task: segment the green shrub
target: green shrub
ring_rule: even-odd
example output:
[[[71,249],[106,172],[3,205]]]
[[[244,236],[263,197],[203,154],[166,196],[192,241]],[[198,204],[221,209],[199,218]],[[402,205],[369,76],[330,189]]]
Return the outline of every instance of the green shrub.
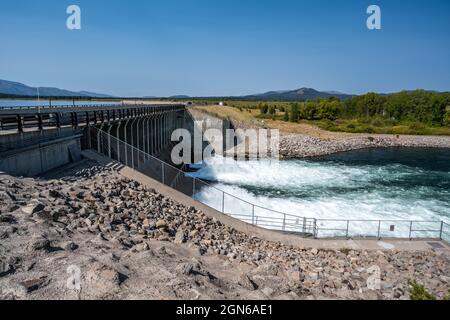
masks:
[[[270,115],[274,115],[276,114],[276,110],[275,106],[270,106],[268,111]]]
[[[450,301],[450,290],[449,288],[448,293],[444,298],[444,300],[449,301]]]
[[[295,103],[291,105],[290,115],[289,117],[291,122],[298,122],[299,120],[300,115],[299,106],[297,103]]]
[[[343,248],[338,250],[340,251],[340,252],[346,255],[350,255],[349,254],[351,250],[352,249],[347,248]]]
[[[372,125],[376,127],[381,127],[385,126],[385,122],[381,119],[377,118],[372,121]]]
[[[409,124],[409,128],[412,130],[416,131],[420,131],[425,129],[425,125],[421,124],[423,123],[418,122],[414,122],[414,123]]]
[[[261,104],[259,107],[261,114],[267,114],[269,110],[269,106],[266,104]]]
[[[411,280],[409,281],[410,291],[410,299],[413,300],[436,300],[436,297],[429,293],[424,286],[420,284],[415,280]]]

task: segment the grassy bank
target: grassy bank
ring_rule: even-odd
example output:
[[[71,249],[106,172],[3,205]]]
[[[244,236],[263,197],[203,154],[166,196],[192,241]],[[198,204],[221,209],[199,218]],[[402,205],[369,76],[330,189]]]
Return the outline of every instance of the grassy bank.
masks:
[[[257,106],[262,103],[255,103],[246,107],[245,103],[239,104],[233,101],[234,105],[221,106],[217,105],[200,106],[195,108],[221,118],[228,118],[250,124],[258,123],[267,127],[279,129],[285,133],[301,133],[317,135],[321,135],[318,131],[323,130],[328,132],[343,133],[359,133],[382,134],[409,135],[446,135],[450,136],[450,126],[434,126],[426,125],[420,122],[406,121],[401,122],[377,117],[350,119],[322,120],[307,120],[289,121],[285,111],[281,111],[285,105],[282,103],[270,103],[269,108],[274,105],[278,107],[273,114],[263,113]]]
[[[376,118],[374,119],[359,119],[337,120],[333,121],[329,120],[305,121],[316,125],[320,128],[324,130],[335,132],[364,133],[386,134],[409,135],[450,135],[450,127],[438,126],[431,126],[423,124],[419,122],[395,122]]]

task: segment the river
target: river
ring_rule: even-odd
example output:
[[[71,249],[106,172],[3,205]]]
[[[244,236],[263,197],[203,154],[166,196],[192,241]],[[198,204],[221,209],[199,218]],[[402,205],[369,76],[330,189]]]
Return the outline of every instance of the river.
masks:
[[[241,162],[219,157],[211,159],[200,166],[193,176],[212,183],[214,187],[254,204],[277,211],[303,217],[322,219],[391,220],[443,221],[450,224],[450,149],[398,148],[355,150],[354,151],[307,160],[270,161],[266,160]],[[220,210],[223,198],[217,190],[211,187],[205,187],[196,195],[197,199]],[[238,214],[251,214],[249,205],[227,196],[225,202],[226,212]],[[377,227],[377,223],[357,223],[351,226],[353,234],[372,234]],[[265,210],[264,215],[278,215]],[[410,227],[403,225],[404,232]]]

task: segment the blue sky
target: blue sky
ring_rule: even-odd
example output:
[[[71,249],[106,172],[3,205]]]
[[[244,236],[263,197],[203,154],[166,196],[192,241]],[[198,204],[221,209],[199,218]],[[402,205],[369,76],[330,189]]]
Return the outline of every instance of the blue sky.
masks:
[[[271,90],[311,87],[321,90],[335,90],[357,94],[369,91],[386,92],[419,88],[448,91],[450,87],[450,0],[272,0],[131,0],[127,1],[89,0],[76,1],[56,0],[16,0],[0,2],[0,78],[22,82],[34,86],[53,86],[74,90],[86,90],[126,96],[189,94],[198,96],[251,94]],[[66,7],[72,4],[80,5],[82,12],[82,30],[70,32],[66,27]],[[366,8],[372,4],[380,5],[382,12],[382,30],[372,32],[366,28]]]

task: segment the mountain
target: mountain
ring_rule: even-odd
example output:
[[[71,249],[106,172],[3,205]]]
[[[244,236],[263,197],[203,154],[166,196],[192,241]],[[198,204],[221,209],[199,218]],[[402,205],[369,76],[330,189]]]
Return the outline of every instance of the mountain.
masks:
[[[245,96],[241,97],[249,100],[271,100],[294,101],[299,101],[314,100],[319,98],[323,98],[336,97],[342,100],[350,99],[353,96],[335,91],[320,91],[310,88],[301,88],[294,90],[272,91],[260,94]]]
[[[52,97],[85,97],[108,98],[113,97],[109,95],[96,93],[85,91],[76,92],[63,89],[56,88],[50,87],[39,87],[39,95],[45,97],[45,96]],[[6,95],[25,96],[37,96],[37,88],[28,86],[24,84],[0,79],[0,94]]]
[[[81,91],[77,93],[81,94],[82,96],[86,96],[100,98],[112,98],[113,96],[105,94],[97,93],[86,91]]]
[[[189,99],[190,97],[186,95],[176,95],[172,96],[168,97],[168,98],[175,99]]]
[[[348,99],[354,96],[335,91],[320,91],[310,88],[302,88],[294,90],[287,90],[271,91],[260,94],[242,96],[224,97],[214,97],[219,99],[260,100],[279,101],[301,101],[312,100],[320,98],[338,97],[342,100]],[[77,92],[51,87],[39,87],[39,95],[43,97],[82,97],[105,98],[114,98],[111,95],[103,94],[87,91],[81,91]],[[0,96],[37,96],[37,88],[28,86],[24,84],[0,79]],[[175,95],[167,98],[174,99],[190,99],[190,96],[184,95]],[[144,97],[142,98],[152,99],[157,98],[153,96]],[[201,99],[214,98],[212,97],[196,97]]]

